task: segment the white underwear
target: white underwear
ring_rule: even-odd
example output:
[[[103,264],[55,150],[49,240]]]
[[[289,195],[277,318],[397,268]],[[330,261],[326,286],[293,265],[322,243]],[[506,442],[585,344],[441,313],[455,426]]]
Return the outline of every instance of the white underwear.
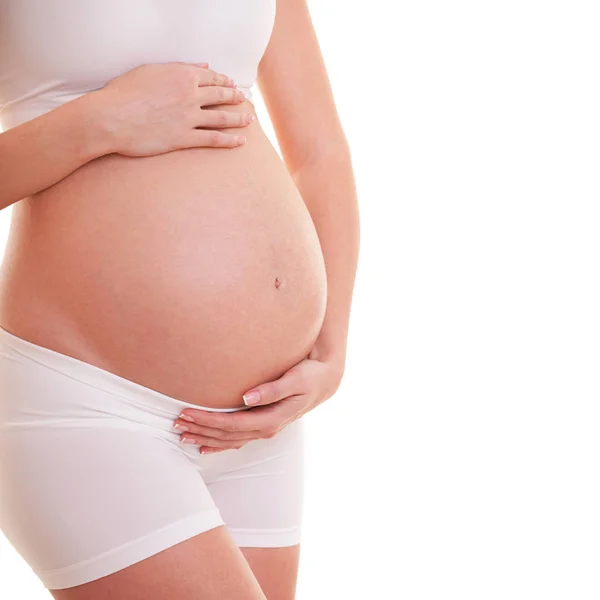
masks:
[[[111,574],[200,533],[224,524],[240,547],[280,547],[300,544],[300,527],[303,499],[303,420],[297,420],[271,439],[255,440],[239,449],[201,456],[196,445],[184,444],[172,424],[184,408],[205,408],[170,397],[82,361],[21,339],[0,327],[0,530],[48,589],[60,589],[75,586]]]

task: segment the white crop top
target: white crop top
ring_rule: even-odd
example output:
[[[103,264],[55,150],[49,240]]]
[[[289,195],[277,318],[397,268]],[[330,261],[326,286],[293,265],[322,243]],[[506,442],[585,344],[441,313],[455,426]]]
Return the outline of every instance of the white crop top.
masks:
[[[266,49],[274,24],[276,0],[0,0],[0,128],[7,130],[89,92],[103,87],[108,81],[129,70],[146,63],[187,62],[210,62],[209,68],[232,77],[250,102],[259,63]]]

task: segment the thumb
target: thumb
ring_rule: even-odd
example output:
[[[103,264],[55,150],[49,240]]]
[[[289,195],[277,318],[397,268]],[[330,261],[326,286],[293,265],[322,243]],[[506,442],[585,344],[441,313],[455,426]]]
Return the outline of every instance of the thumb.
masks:
[[[265,383],[255,387],[243,394],[244,403],[248,406],[253,406],[264,405],[274,403],[287,397],[298,393],[299,387],[292,372],[288,371],[281,377],[274,381]]]

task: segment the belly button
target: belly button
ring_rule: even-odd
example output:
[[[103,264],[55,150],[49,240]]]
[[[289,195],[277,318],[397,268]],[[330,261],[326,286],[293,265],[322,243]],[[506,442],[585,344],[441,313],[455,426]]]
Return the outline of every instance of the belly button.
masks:
[[[275,287],[278,288],[280,287],[281,283],[281,279],[278,277],[276,277],[274,283]]]

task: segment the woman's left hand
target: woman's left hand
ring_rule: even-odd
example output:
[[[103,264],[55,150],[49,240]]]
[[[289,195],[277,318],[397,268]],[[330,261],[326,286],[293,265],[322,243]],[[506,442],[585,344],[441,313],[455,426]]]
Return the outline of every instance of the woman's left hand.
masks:
[[[337,361],[312,358],[310,353],[308,357],[296,364],[276,380],[256,386],[250,391],[259,391],[258,402],[247,403],[252,405],[252,409],[233,412],[216,412],[187,408],[181,413],[186,419],[179,418],[174,423],[181,427],[187,427],[188,431],[182,433],[182,441],[189,440],[199,445],[201,454],[240,448],[251,440],[271,438],[288,425],[298,419],[333,395],[339,387],[344,371],[343,364]]]

